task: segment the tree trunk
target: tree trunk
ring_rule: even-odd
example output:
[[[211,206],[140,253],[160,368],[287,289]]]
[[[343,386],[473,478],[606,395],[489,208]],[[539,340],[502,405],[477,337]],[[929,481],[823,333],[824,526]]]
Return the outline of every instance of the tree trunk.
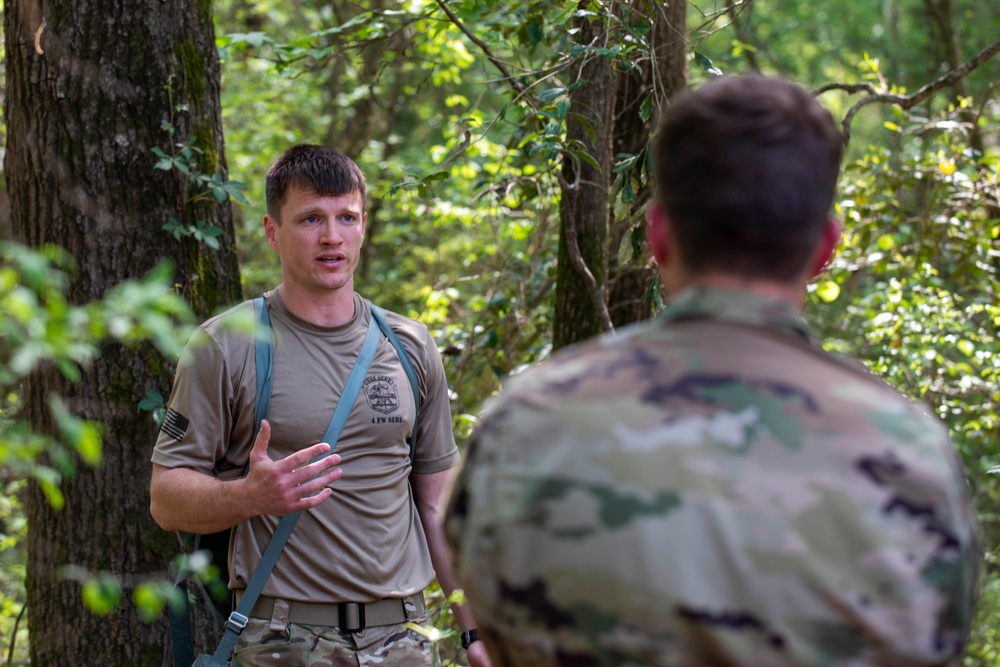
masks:
[[[155,170],[154,146],[169,154],[177,141],[200,148],[195,167],[203,173],[226,173],[219,106],[219,70],[210,3],[204,0],[8,0],[5,7],[7,148],[5,164],[15,240],[31,246],[53,243],[66,247],[79,265],[67,295],[74,304],[99,299],[110,286],[144,274],[165,257],[177,265],[176,283],[200,315],[208,314],[241,298],[230,207],[200,194],[179,172]],[[167,622],[143,623],[131,596],[137,583],[166,575],[166,568],[179,549],[175,537],[156,528],[148,512],[149,458],[158,427],[135,407],[149,389],[167,394],[173,365],[147,346],[131,349],[108,344],[76,385],[67,384],[53,368],[41,368],[23,387],[25,416],[42,432],[57,433],[45,402],[49,393],[63,394],[73,414],[105,424],[103,463],[96,469],[83,468],[63,485],[66,507],[56,512],[37,488],[30,488],[27,583],[32,666],[56,665],[157,665],[169,663]],[[107,616],[97,617],[82,604],[79,585],[61,576],[67,564],[117,576],[124,588],[121,604]],[[179,242],[161,228],[173,218],[192,227],[197,221],[222,228],[221,250],[215,251],[189,237]],[[205,641],[210,622],[203,618],[195,632]]]
[[[961,52],[960,41],[954,25],[951,0],[924,0],[931,20],[935,25],[940,35],[940,43],[944,50],[944,60],[949,70],[954,70],[960,67],[964,62]],[[986,151],[982,135],[978,128],[976,111],[972,108],[964,108],[959,111],[960,119],[969,125],[969,138],[970,146],[981,155]],[[964,77],[956,80],[951,86],[955,96],[955,102],[957,106],[960,98],[969,97]]]
[[[650,33],[651,60],[643,63],[641,70],[620,72],[616,88],[614,140],[614,154],[638,155],[645,149],[660,117],[673,99],[687,88],[687,61],[686,0],[673,0],[654,5],[653,27]],[[608,304],[614,326],[618,327],[646,319],[652,315],[652,302],[649,297],[650,288],[658,279],[656,270],[647,266],[647,262],[618,264],[618,248],[626,231],[630,229],[640,234],[642,210],[652,194],[653,183],[638,182],[635,203],[626,216],[612,227],[611,258]],[[640,114],[641,104],[647,95],[652,95],[652,111],[645,121]],[[641,12],[647,3],[638,0],[632,0],[631,5],[636,12]]]
[[[607,323],[602,323],[602,309],[606,313],[604,290],[608,268],[608,233],[610,177],[612,170],[611,135],[613,124],[614,79],[610,60],[602,56],[591,56],[582,67],[579,78],[583,83],[571,92],[571,105],[567,123],[567,143],[577,142],[601,166],[597,168],[582,160],[576,161],[565,156],[561,175],[560,232],[557,272],[555,313],[553,327],[553,348],[557,349],[595,336],[607,328]],[[578,43],[602,46],[606,31],[600,20],[591,21],[585,17],[577,19]],[[583,10],[588,2],[580,2]]]

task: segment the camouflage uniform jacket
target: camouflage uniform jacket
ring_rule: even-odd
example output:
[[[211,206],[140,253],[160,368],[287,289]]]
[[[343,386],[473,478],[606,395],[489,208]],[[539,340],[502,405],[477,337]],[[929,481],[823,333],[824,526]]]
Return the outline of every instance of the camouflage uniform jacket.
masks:
[[[942,424],[857,365],[824,353],[791,306],[746,293],[696,287],[678,296],[660,317],[561,353],[511,381],[480,422],[450,500],[447,525],[459,577],[498,666],[789,666],[942,665],[957,662],[969,625],[979,558],[974,520],[957,460]]]

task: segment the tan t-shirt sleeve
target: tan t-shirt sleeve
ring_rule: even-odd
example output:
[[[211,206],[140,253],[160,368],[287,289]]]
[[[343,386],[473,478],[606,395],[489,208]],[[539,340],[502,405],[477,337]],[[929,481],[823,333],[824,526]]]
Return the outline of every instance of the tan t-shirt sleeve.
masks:
[[[389,313],[389,323],[398,334],[410,358],[418,377],[420,386],[420,405],[417,429],[417,446],[412,463],[414,473],[432,473],[442,471],[458,465],[460,457],[455,441],[452,426],[448,385],[443,363],[435,343],[427,327],[420,323]]]
[[[229,334],[223,339],[216,335],[217,320],[210,320],[193,334],[179,362],[168,403],[168,409],[151,458],[154,463],[170,468],[185,467],[201,472],[226,477],[241,474],[246,462],[253,433],[253,396],[248,396],[238,387],[247,384],[241,377],[245,373],[254,371],[247,366],[253,362],[250,337]],[[240,442],[247,446],[231,447],[232,442]],[[254,387],[254,378],[250,377],[249,386]]]

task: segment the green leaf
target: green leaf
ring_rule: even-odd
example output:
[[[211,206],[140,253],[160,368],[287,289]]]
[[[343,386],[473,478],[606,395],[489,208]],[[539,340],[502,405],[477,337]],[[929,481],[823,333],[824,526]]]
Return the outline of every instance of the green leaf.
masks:
[[[827,280],[817,285],[816,292],[820,299],[828,303],[831,303],[839,297],[841,290],[839,286],[835,281]]]
[[[600,171],[600,166],[596,159],[587,152],[579,150],[569,150],[568,153],[579,161],[585,162],[596,170]]]
[[[627,175],[627,172],[633,168],[638,158],[636,155],[624,154],[620,154],[615,157],[620,159],[615,164],[613,168],[613,173]]]
[[[54,469],[47,467],[40,466],[33,469],[33,474],[51,507],[57,511],[62,510],[65,504],[65,498],[59,487],[62,478],[60,474]]]
[[[98,615],[106,615],[115,609],[121,597],[122,591],[121,585],[116,578],[106,573],[101,573],[98,577],[89,579],[83,583],[82,597],[87,607],[94,613]]]
[[[643,100],[640,106],[639,115],[644,122],[649,120],[652,110],[652,95],[650,92]]]
[[[956,346],[961,352],[967,356],[972,356],[975,351],[975,345],[971,341],[964,339],[960,339],[956,344]]]
[[[635,193],[630,180],[626,178],[623,185],[622,192],[622,201],[625,203],[631,203],[635,201],[636,197]]]
[[[612,185],[609,196],[609,202],[613,203],[621,190],[624,184],[626,177],[622,174],[618,174],[615,179]]]
[[[137,606],[141,619],[146,622],[152,622],[161,616],[166,606],[168,599],[158,582],[152,581],[146,581],[139,584],[136,588],[133,594],[133,598]]]
[[[532,19],[527,26],[527,32],[529,39],[530,45],[536,45],[545,39],[541,24],[537,19]]]
[[[625,232],[622,237],[618,250],[618,263],[623,266],[631,262],[633,258],[632,238],[633,232],[633,228],[629,227]]]
[[[701,52],[695,51],[695,60],[696,64],[708,73],[716,76],[720,76],[724,73],[714,65],[711,59],[710,59]]]
[[[565,120],[571,108],[571,103],[567,100],[559,100],[555,106],[554,118],[561,120]]]
[[[230,41],[227,46],[233,46],[241,44],[247,44],[259,48],[265,43],[274,43],[262,32],[254,32],[250,33],[232,33],[228,35]]]
[[[88,465],[95,466],[101,462],[102,454],[102,444],[98,430],[94,424],[90,422],[84,422],[76,444],[76,448],[80,455]]]
[[[164,397],[158,392],[152,391],[147,391],[145,398],[138,402],[137,409],[140,411],[151,411],[164,405],[165,401]]]
[[[538,101],[543,103],[550,102],[563,95],[566,93],[566,88],[562,87],[555,87],[542,90],[537,97]]]

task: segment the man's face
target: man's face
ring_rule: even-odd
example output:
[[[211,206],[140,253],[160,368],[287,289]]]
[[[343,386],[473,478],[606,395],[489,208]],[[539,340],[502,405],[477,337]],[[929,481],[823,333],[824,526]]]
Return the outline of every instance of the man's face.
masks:
[[[338,196],[322,196],[309,187],[290,186],[280,210],[280,223],[268,215],[264,217],[265,234],[269,244],[278,254],[281,261],[283,280],[287,287],[313,294],[320,297],[343,290],[353,291],[353,274],[358,264],[365,231],[366,218],[360,193],[356,191]]]

